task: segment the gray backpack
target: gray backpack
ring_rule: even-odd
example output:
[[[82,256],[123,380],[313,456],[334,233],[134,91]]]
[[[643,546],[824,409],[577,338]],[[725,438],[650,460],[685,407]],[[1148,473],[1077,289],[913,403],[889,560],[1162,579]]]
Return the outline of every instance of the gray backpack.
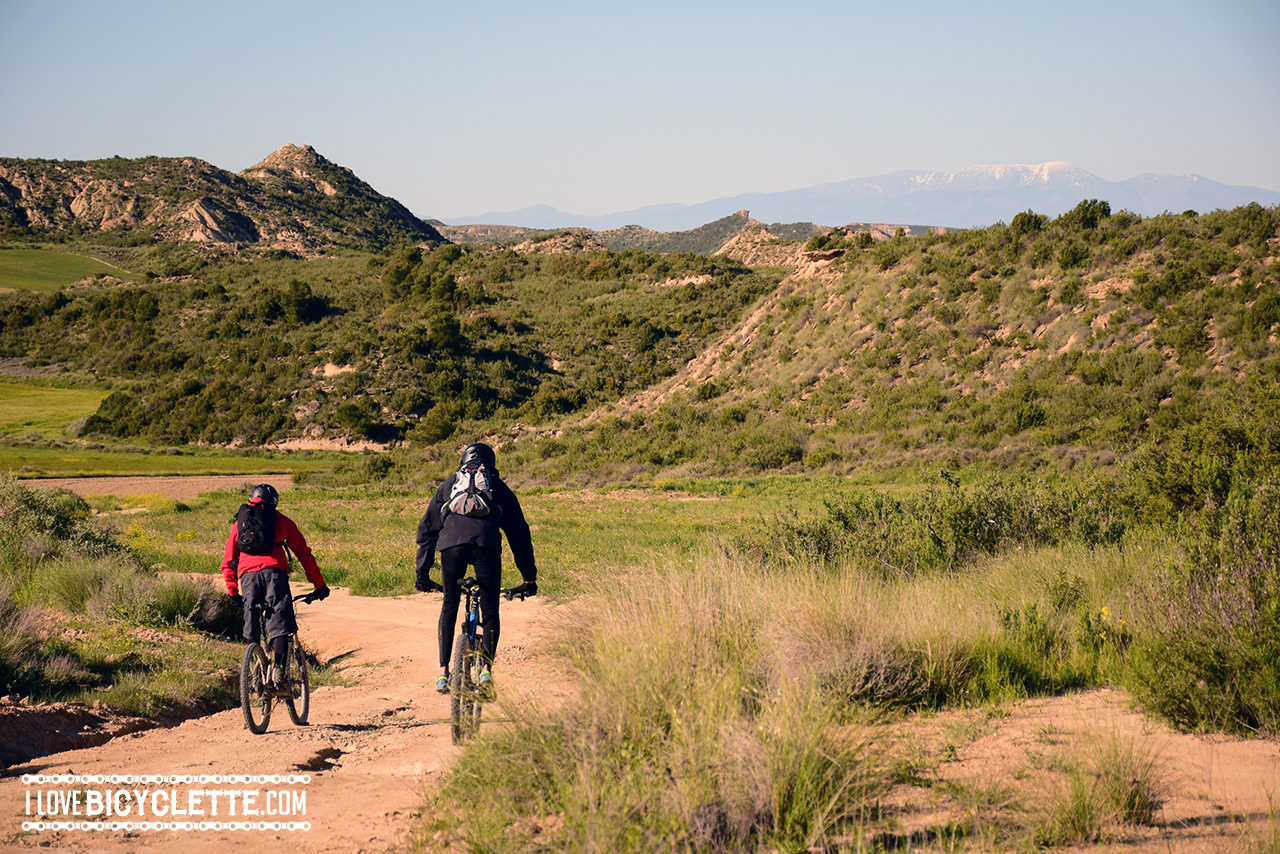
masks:
[[[486,517],[497,511],[493,495],[494,474],[482,463],[473,463],[458,469],[448,498],[442,510],[442,516],[451,512],[459,515],[473,517]]]

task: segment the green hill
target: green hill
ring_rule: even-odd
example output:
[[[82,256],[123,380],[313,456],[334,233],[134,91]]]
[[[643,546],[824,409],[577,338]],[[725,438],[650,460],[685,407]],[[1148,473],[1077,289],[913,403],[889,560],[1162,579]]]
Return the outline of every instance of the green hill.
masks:
[[[421,456],[448,457],[458,436],[490,435],[543,477],[586,479],[764,471],[847,473],[904,466],[1025,465],[1062,468],[1121,459],[1149,438],[1169,435],[1242,396],[1250,381],[1276,384],[1280,267],[1276,260],[1277,210],[1258,207],[1142,218],[1089,199],[1055,221],[1029,211],[988,229],[914,235],[906,229],[774,230],[742,213],[654,244],[681,251],[607,248],[614,235],[581,231],[505,235],[516,244],[444,244],[384,225],[381,239],[399,243],[373,253],[365,221],[338,205],[328,228],[310,232],[343,240],[308,258],[302,252],[211,251],[208,243],[113,248],[115,263],[148,272],[143,286],[117,286],[106,278],[81,289],[0,297],[0,356],[110,390],[83,434],[105,440],[226,445],[369,440],[413,449],[378,464],[381,477]],[[353,194],[357,179],[306,150],[289,149],[229,180],[246,193],[243,210],[257,194],[317,200]],[[146,168],[194,169],[171,161]]]

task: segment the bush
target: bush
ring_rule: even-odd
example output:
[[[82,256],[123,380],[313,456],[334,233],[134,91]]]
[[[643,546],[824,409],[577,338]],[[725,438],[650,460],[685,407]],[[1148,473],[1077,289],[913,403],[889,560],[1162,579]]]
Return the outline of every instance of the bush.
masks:
[[[1008,548],[1055,544],[1071,540],[1094,545],[1118,542],[1127,527],[1129,514],[1113,486],[1103,482],[1060,482],[1052,484],[1028,478],[994,479],[965,491],[953,476],[943,472],[945,487],[932,486],[922,494],[901,499],[881,493],[858,493],[838,501],[827,501],[825,516],[811,521],[778,519],[735,541],[737,550],[762,562],[838,564],[854,561],[880,567],[889,575],[908,575],[956,567],[980,555],[992,555]]]
[[[1211,505],[1183,519],[1184,538],[1188,545],[1188,563],[1169,573],[1149,604],[1150,625],[1137,643],[1131,681],[1134,694],[1175,725],[1186,728],[1210,727],[1243,734],[1280,732],[1280,471],[1258,480],[1235,481],[1222,507]]]
[[[1086,265],[1090,259],[1090,253],[1087,246],[1072,239],[1068,239],[1063,245],[1059,252],[1058,259],[1060,265],[1065,271]]]
[[[12,477],[0,477],[0,552],[8,572],[26,573],[41,560],[52,559],[65,555],[78,558],[127,557],[131,554],[127,547],[120,543],[115,530],[94,520],[89,505],[81,498],[68,490],[29,489]]]

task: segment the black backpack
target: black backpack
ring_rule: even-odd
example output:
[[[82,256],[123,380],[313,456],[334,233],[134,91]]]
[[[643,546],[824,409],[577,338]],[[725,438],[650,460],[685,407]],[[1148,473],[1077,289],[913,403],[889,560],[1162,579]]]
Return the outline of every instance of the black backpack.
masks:
[[[276,511],[260,502],[251,504],[242,504],[236,516],[237,530],[237,546],[240,552],[252,555],[270,555],[276,546],[275,537],[275,521]]]

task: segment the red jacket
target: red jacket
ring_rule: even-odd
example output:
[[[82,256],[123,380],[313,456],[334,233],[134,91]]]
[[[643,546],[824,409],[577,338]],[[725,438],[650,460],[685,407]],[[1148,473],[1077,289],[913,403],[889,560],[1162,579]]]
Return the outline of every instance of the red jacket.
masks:
[[[240,552],[237,545],[238,523],[233,522],[224,550],[224,558],[221,569],[230,595],[237,594],[239,577],[250,572],[256,572],[268,567],[278,567],[288,572],[290,567],[284,545],[297,556],[305,571],[308,580],[317,588],[326,586],[318,565],[305,539],[294,522],[282,513],[276,510],[275,527],[276,546],[270,555],[253,555]]]

